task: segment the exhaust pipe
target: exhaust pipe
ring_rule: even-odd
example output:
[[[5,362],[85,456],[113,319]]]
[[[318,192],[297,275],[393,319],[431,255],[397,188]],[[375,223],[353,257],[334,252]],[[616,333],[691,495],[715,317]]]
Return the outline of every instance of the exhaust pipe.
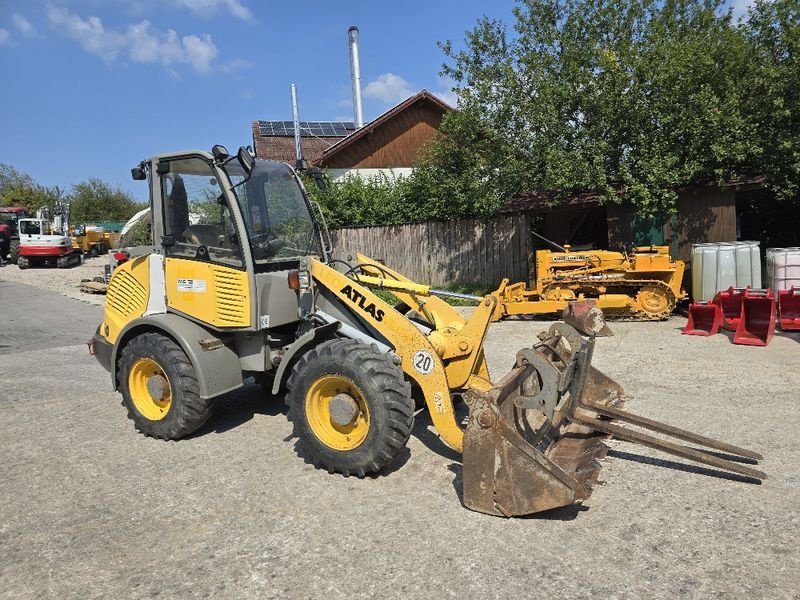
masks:
[[[351,26],[348,31],[349,48],[350,58],[354,111],[355,125],[356,129],[362,128],[364,124],[361,91],[361,78],[358,47],[359,29],[355,26]]]

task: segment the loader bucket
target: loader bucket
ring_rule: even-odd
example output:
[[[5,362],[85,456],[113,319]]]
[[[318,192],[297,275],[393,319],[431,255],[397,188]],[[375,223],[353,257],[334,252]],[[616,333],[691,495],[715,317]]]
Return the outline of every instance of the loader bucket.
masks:
[[[737,326],[733,339],[734,344],[758,346],[766,346],[772,339],[775,327],[775,300],[770,289],[760,290],[746,289],[742,301],[742,316]]]
[[[785,331],[792,330],[800,330],[800,288],[796,287],[786,290],[780,290],[778,297],[778,309],[779,321],[781,329]]]
[[[557,322],[534,348],[519,351],[514,368],[489,392],[470,390],[464,397],[470,408],[470,417],[465,431],[463,455],[463,499],[466,507],[484,513],[508,516],[520,516],[563,506],[588,498],[599,473],[599,459],[605,456],[607,448],[603,442],[605,436],[579,424],[570,423],[567,419],[579,397],[586,395],[599,403],[613,405],[622,401],[623,391],[617,383],[590,366],[593,344],[584,343],[575,329]]]
[[[692,302],[689,307],[689,312],[688,321],[686,327],[682,330],[682,334],[702,336],[710,336],[718,333],[722,325],[723,318],[720,306],[712,302]]]
[[[603,441],[608,436],[644,445],[694,461],[739,474],[753,481],[767,478],[764,473],[742,463],[694,447],[703,446],[753,461],[760,459],[760,454],[628,413],[617,406],[624,399],[621,387],[591,366],[594,338],[583,340],[574,328],[557,322],[539,336],[541,341],[532,348],[520,350],[512,369],[498,384],[487,391],[469,390],[464,397],[470,409],[463,445],[463,502],[467,508],[484,513],[509,517],[525,515],[569,505],[587,499],[599,477],[600,460],[608,451]],[[691,446],[682,445],[621,426],[616,421],[689,442]]]
[[[601,308],[597,308],[595,300],[580,300],[578,301],[569,301],[563,311],[562,316],[563,321],[585,335],[593,335],[600,337],[613,336],[613,333],[606,323],[604,314]]]
[[[736,331],[738,325],[741,318],[742,304],[745,292],[749,288],[740,288],[730,287],[729,289],[718,292],[714,297],[712,302],[719,305],[721,309],[723,318],[722,327],[731,331]]]

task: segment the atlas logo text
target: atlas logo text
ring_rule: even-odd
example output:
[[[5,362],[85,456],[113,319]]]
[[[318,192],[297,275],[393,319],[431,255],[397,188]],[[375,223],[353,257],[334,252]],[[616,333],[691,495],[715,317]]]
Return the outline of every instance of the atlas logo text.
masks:
[[[365,296],[358,291],[354,289],[349,285],[347,285],[339,291],[349,299],[362,310],[371,316],[375,321],[380,322],[382,321],[385,313],[382,309],[377,309],[374,303],[367,304]]]

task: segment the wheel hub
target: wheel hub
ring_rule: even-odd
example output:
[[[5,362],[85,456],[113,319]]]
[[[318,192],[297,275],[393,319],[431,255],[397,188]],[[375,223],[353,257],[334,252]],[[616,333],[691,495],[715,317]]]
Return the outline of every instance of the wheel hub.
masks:
[[[159,373],[148,378],[147,383],[147,389],[154,401],[161,401],[165,398],[169,391],[169,385],[165,377]]]
[[[354,398],[348,394],[344,393],[338,393],[329,401],[329,410],[331,421],[338,426],[343,427],[351,424],[356,418],[360,412],[358,404]]]

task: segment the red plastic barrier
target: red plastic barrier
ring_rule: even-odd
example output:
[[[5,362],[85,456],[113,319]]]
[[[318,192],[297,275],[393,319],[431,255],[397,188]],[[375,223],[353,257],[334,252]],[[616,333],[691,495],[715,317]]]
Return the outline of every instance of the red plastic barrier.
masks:
[[[800,330],[800,288],[794,287],[788,290],[780,290],[778,297],[778,313],[780,326],[782,330]]]
[[[776,322],[775,315],[775,299],[770,289],[760,290],[746,289],[742,299],[741,317],[733,338],[734,344],[739,344],[757,346],[766,346],[771,340],[773,336]]]
[[[709,336],[718,333],[722,325],[723,319],[722,312],[720,306],[712,302],[692,302],[689,307],[689,312],[688,321],[686,327],[682,330],[682,334],[704,336]]]
[[[731,331],[736,331],[741,318],[742,308],[742,302],[746,291],[750,289],[749,286],[745,288],[737,288],[731,287],[727,290],[720,291],[714,297],[712,302],[720,306],[723,318],[722,327]]]

